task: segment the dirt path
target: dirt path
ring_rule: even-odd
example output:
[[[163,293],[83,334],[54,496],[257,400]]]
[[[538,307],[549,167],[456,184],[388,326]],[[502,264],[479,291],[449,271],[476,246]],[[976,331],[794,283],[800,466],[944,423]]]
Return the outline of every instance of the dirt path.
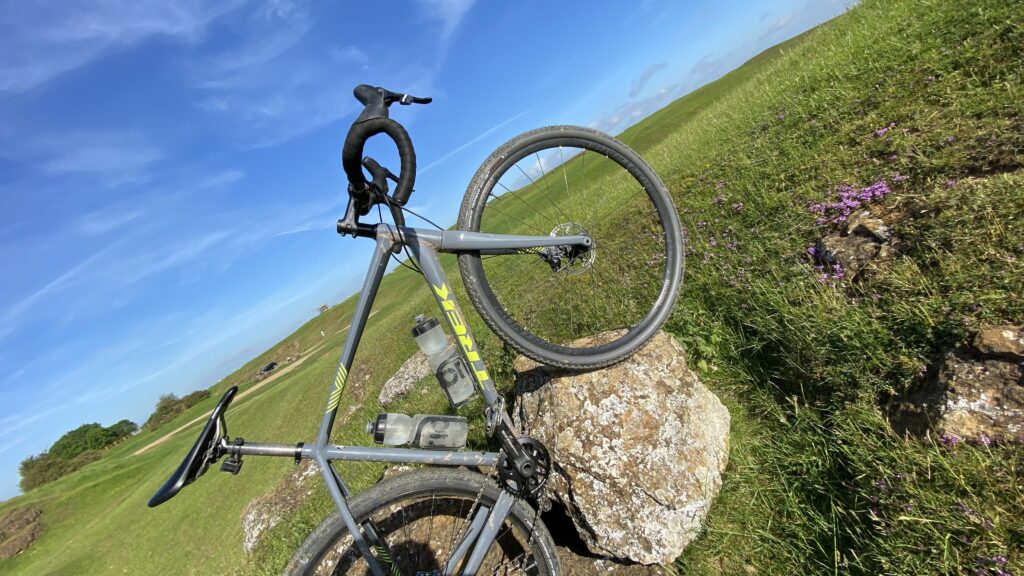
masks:
[[[278,371],[269,377],[259,382],[236,395],[233,402],[236,402],[255,392],[279,378],[289,373],[302,364],[311,354],[319,349],[324,344],[322,343],[306,351],[301,354],[299,359]],[[209,418],[209,414],[203,414],[132,453],[132,456],[141,454],[167,441],[172,437],[183,430],[197,423],[205,420]]]
[[[286,375],[300,365],[325,343],[321,343],[303,352],[298,360],[276,372],[272,375],[240,393],[234,398],[233,403],[253,393],[282,376]],[[167,441],[176,434],[198,422],[203,421],[209,418],[209,414],[204,414],[175,429],[163,436],[132,453],[132,456],[141,454]],[[334,334],[339,334],[349,328],[350,323],[339,330]],[[368,315],[368,319],[376,314],[378,310],[374,310]]]

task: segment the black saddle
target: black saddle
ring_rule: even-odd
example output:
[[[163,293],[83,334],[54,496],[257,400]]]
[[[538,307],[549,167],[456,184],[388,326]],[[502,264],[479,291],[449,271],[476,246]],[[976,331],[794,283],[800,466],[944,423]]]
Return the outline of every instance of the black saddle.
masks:
[[[237,386],[233,386],[227,390],[214,409],[197,440],[180,465],[166,482],[151,498],[148,503],[148,507],[156,507],[174,496],[183,488],[205,473],[211,464],[215,462],[225,453],[221,446],[220,438],[226,438],[227,432],[224,413],[237,391]]]

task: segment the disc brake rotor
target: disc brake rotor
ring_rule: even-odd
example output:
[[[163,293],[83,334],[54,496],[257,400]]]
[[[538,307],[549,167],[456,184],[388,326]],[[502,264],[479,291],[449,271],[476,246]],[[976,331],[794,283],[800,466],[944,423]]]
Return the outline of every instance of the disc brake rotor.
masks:
[[[592,266],[596,256],[596,249],[591,245],[590,247],[568,246],[554,246],[543,249],[541,255],[548,263],[554,272],[569,275],[579,274]],[[564,236],[590,236],[588,232],[579,224],[572,222],[558,224],[549,235],[553,237]]]

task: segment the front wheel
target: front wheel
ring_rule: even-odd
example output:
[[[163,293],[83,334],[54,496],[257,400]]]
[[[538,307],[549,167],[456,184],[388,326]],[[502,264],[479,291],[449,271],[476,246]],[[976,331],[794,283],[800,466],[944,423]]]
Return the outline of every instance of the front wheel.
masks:
[[[393,566],[382,566],[390,574],[412,576],[421,573],[443,572],[453,551],[481,506],[492,508],[500,492],[496,484],[483,475],[459,469],[432,468],[408,472],[380,482],[349,502],[354,518],[362,525],[369,521],[386,544],[385,555],[392,560]],[[504,575],[557,576],[559,572],[556,550],[550,536],[535,510],[520,500],[515,503],[489,550],[478,575]],[[358,554],[351,537],[336,511],[311,534],[296,553],[284,572],[293,576],[332,575],[364,575],[370,573],[367,564]]]
[[[657,174],[628,146],[601,132],[579,127],[559,126],[538,129],[518,136],[495,151],[479,168],[464,197],[458,224],[460,230],[501,234],[556,236],[584,235],[593,240],[589,249],[565,247],[523,250],[516,254],[488,255],[468,251],[459,255],[459,265],[468,296],[489,327],[517,351],[544,364],[575,369],[597,369],[622,360],[648,341],[669,317],[681,283],[684,257],[684,240],[675,206]]]

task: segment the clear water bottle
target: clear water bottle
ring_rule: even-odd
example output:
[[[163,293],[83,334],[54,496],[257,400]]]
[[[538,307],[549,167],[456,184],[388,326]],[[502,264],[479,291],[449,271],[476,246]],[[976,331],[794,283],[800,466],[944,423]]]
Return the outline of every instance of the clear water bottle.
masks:
[[[426,318],[422,314],[417,316],[412,332],[420,349],[427,357],[430,368],[435,375],[452,407],[457,408],[467,402],[471,397],[474,390],[472,378],[464,360],[453,346],[449,345],[445,333],[435,318]]]
[[[419,414],[411,417],[404,414],[390,413],[380,413],[374,422],[369,422],[366,427],[366,432],[373,435],[374,443],[392,446],[401,446],[410,444],[419,448],[441,450],[456,450],[465,446],[468,432],[468,423],[466,417]]]

